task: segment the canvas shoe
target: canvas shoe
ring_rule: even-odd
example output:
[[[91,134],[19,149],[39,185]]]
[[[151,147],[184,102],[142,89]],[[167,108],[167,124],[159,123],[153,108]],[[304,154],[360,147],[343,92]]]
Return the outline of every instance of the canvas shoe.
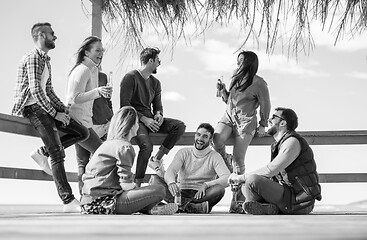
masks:
[[[76,199],[74,199],[74,200],[67,204],[63,204],[63,212],[66,213],[80,213],[81,211],[80,202]]]
[[[259,215],[275,215],[279,213],[279,209],[278,208],[275,204],[267,203],[261,203],[254,201],[250,201],[248,202],[244,202],[242,208],[243,206],[243,210],[248,214]]]
[[[151,157],[149,160],[148,165],[150,168],[154,170],[159,177],[164,178],[165,171],[163,163],[163,159],[159,160],[158,161],[155,157]]]
[[[168,204],[161,205],[157,205],[155,206],[149,211],[151,215],[171,215],[175,214],[178,210],[178,206],[176,204],[172,203],[166,203]]]
[[[188,213],[192,213],[205,214],[209,213],[209,205],[208,201],[204,201],[206,202],[198,203],[193,203],[191,202],[186,205],[185,211]]]
[[[233,201],[232,199],[230,206],[229,213],[245,214],[245,212],[242,207],[244,202],[242,201]]]
[[[43,154],[41,149],[35,149],[30,155],[32,159],[36,162],[45,173],[52,176],[52,171],[48,162],[48,158],[47,156]]]

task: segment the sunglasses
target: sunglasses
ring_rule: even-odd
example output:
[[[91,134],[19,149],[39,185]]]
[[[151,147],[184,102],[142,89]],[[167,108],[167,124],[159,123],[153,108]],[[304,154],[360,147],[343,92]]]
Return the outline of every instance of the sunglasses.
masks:
[[[277,115],[273,114],[271,118],[269,119],[273,120],[274,118],[278,118],[282,120],[286,120],[285,119]]]

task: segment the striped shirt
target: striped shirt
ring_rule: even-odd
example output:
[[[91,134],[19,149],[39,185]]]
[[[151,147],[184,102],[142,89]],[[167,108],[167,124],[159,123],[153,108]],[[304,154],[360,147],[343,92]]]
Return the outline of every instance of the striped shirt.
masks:
[[[37,47],[23,57],[18,66],[17,78],[15,92],[14,105],[12,111],[12,115],[16,115],[21,116],[24,108],[29,99],[32,98],[44,110],[54,118],[58,112],[64,112],[65,108],[64,105],[54,92],[51,80],[51,72],[50,57],[43,51]],[[42,87],[42,76],[46,65],[49,73],[46,83],[45,92]]]

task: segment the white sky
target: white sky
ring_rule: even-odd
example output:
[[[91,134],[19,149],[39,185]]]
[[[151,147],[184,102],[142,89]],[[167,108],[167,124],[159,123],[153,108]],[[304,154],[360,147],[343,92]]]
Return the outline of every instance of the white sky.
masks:
[[[367,101],[367,34],[356,36],[352,39],[347,37],[335,46],[333,37],[319,30],[315,27],[313,34],[316,47],[308,56],[299,55],[297,59],[276,52],[270,56],[266,55],[263,49],[255,48],[251,45],[245,46],[245,50],[252,50],[258,54],[260,63],[258,73],[268,84],[271,97],[272,108],[279,106],[292,107],[299,116],[299,130],[359,130],[366,129],[366,113],[364,105]],[[162,63],[156,76],[162,81],[164,111],[166,116],[181,119],[186,123],[188,131],[194,131],[200,122],[209,122],[215,126],[223,113],[225,105],[215,96],[216,79],[223,75],[227,86],[236,61],[236,54],[233,54],[241,44],[241,39],[236,26],[209,30],[206,35],[192,40],[190,46],[180,41],[173,54],[167,50],[161,54]],[[22,55],[32,49],[33,45],[30,35],[30,28],[34,23],[47,21],[51,23],[57,37],[56,48],[50,51],[54,87],[57,94],[64,100],[68,72],[74,62],[73,56],[82,41],[91,33],[91,18],[83,13],[80,1],[70,0],[59,1],[55,0],[11,0],[0,11],[0,26],[3,32],[0,42],[3,54],[0,63],[3,82],[0,92],[1,98],[0,113],[10,113],[12,104],[17,65]],[[365,159],[367,151],[365,146],[314,146],[319,172],[366,172],[367,166]],[[1,198],[0,203],[60,203],[53,183],[0,179]],[[29,168],[39,168],[27,155],[42,143],[40,139],[0,133],[0,142],[2,146],[1,166]],[[345,203],[367,199],[366,184],[323,184],[323,203]],[[103,68],[106,73],[114,71],[114,86],[113,101],[115,110],[119,107],[119,83],[123,75],[129,70],[136,67],[138,56],[132,61],[126,61],[125,65],[119,65],[120,52],[118,47],[107,50],[103,62]],[[251,170],[269,161],[269,147],[250,147],[247,156],[247,168]],[[76,165],[73,146],[67,152],[66,167],[68,171],[76,171]],[[157,36],[151,35],[144,40],[148,45],[163,48],[162,42],[157,42]],[[341,190],[345,192],[344,197],[337,197]],[[167,161],[173,156],[174,151],[166,157]],[[77,196],[77,186],[73,184],[74,191]]]

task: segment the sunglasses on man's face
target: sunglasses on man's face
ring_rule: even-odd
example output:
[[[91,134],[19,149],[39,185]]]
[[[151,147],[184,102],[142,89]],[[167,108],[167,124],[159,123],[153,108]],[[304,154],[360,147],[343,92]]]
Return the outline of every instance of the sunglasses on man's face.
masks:
[[[271,120],[275,119],[273,118],[278,118],[282,120],[286,120],[285,119],[275,114],[274,113],[270,119]]]

